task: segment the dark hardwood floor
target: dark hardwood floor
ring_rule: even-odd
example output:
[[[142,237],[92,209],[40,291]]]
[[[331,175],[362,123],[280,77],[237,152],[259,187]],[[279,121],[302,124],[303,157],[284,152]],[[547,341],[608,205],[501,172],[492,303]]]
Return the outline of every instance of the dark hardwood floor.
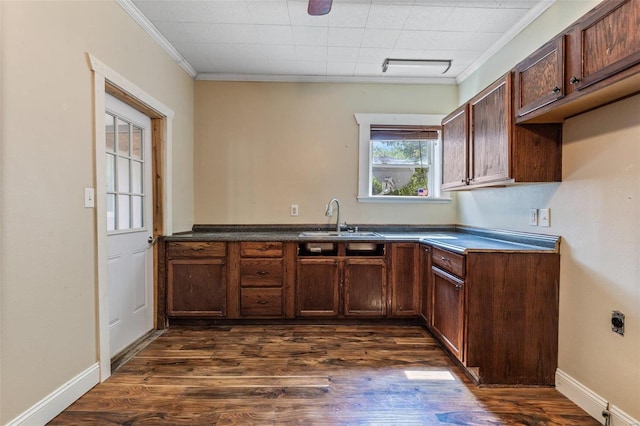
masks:
[[[427,332],[419,326],[384,325],[279,325],[257,326],[243,325],[211,327],[172,327],[114,373],[110,379],[94,388],[52,421],[52,425],[164,424],[207,425],[502,425],[596,425],[600,424],[552,388],[486,388],[472,385]]]

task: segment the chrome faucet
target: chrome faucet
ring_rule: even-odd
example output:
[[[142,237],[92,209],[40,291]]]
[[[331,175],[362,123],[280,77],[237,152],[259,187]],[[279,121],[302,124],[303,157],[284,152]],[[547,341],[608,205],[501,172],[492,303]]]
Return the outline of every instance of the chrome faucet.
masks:
[[[332,198],[327,205],[327,208],[325,212],[325,216],[330,217],[334,216],[333,215],[333,208],[332,204],[335,202],[337,210],[337,212],[336,217],[337,215],[336,224],[336,232],[340,233],[340,205],[338,199],[334,198]]]

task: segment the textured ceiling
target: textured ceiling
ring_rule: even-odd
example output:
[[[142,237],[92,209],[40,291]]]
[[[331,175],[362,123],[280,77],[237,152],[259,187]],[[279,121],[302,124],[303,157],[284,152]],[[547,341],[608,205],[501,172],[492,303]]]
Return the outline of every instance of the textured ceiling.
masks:
[[[554,2],[549,0],[334,0],[332,10],[326,16],[308,16],[306,0],[117,0],[129,13],[137,15],[149,33],[161,33],[161,44],[178,52],[175,59],[199,79],[297,81],[301,80],[330,81],[430,81],[453,82],[462,78]],[[413,70],[401,69],[382,72],[382,63],[387,58],[418,59],[452,59],[452,66],[444,75],[440,69]]]

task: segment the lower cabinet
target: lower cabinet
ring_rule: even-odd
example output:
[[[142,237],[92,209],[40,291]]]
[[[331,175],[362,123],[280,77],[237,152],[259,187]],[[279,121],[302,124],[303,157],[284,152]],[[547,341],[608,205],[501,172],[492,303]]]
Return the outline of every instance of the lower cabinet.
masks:
[[[431,259],[431,321],[427,323],[432,333],[458,361],[472,379],[480,384],[519,385],[554,385],[557,365],[558,337],[559,257],[558,253],[492,252],[473,252],[463,255],[433,247]]]
[[[384,259],[346,259],[344,263],[344,316],[384,317],[387,311],[386,306],[386,267]]]
[[[419,245],[415,243],[390,243],[390,268],[389,272],[390,292],[390,316],[395,317],[410,317],[417,316],[419,312],[420,276],[417,272],[419,269]]]
[[[386,271],[386,264],[383,256],[347,256],[343,246],[340,244],[336,256],[298,257],[297,264],[296,290],[297,316],[304,317],[362,317],[373,318],[385,317],[387,313],[386,292],[387,288]]]
[[[464,308],[464,281],[435,267],[432,267],[432,281],[433,285],[432,292],[432,298],[434,302],[432,305],[432,316],[431,329],[433,333],[459,360],[464,361],[463,356]]]
[[[432,272],[431,267],[432,263],[431,258],[431,247],[423,245],[420,245],[419,269],[420,283],[420,290],[419,315],[427,326],[432,326],[432,305],[431,301],[433,296],[432,291]]]
[[[226,243],[212,242],[197,242],[189,243],[177,242],[167,244],[167,316],[172,317],[225,317],[227,310],[226,302],[227,290]]]
[[[296,295],[297,307],[296,311],[298,316],[305,317],[336,317],[339,315],[340,269],[338,260],[333,258],[323,258],[321,259],[298,259],[297,264]]]

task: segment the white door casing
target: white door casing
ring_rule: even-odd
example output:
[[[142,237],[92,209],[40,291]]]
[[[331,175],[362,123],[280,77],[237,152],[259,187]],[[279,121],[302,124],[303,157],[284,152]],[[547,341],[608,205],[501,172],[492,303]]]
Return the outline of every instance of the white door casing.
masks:
[[[153,252],[149,239],[153,237],[151,165],[151,121],[149,117],[111,96],[105,95],[105,154],[106,158],[108,258],[107,274],[109,299],[110,356],[113,357],[153,328]]]
[[[162,200],[154,200],[161,205],[162,223],[156,225],[161,227],[163,235],[172,235],[172,229],[172,140],[174,111],[116,71],[91,54],[87,53],[88,64],[93,73],[94,127],[96,207],[95,211],[96,223],[97,300],[98,316],[97,340],[100,382],[104,381],[110,377],[111,373],[109,334],[109,302],[107,272],[108,266],[107,221],[105,204],[106,198],[105,165],[105,99],[107,86],[114,87],[138,104],[153,112],[161,121],[161,128],[162,139],[154,142],[157,146],[162,171],[160,181],[156,183],[161,186]]]

